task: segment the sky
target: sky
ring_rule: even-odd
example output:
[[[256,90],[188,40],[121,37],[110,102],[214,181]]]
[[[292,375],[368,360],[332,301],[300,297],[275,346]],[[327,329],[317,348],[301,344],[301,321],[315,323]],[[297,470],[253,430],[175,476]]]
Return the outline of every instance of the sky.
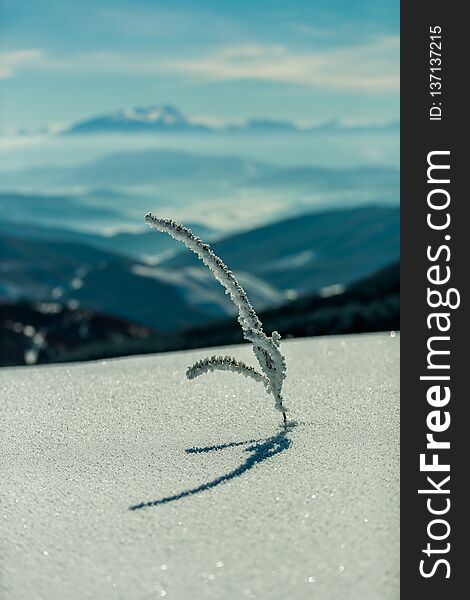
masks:
[[[332,119],[359,121],[397,121],[399,116],[399,0],[232,0],[165,1],[155,0],[82,0],[75,2],[60,0],[0,0],[0,130],[68,123],[122,108],[170,103],[189,115],[207,117],[222,121],[264,117],[311,123]]]

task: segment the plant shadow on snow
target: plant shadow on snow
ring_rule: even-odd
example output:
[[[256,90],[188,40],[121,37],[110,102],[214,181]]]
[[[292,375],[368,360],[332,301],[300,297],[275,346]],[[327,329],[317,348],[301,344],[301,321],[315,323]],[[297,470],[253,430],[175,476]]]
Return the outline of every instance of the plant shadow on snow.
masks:
[[[153,501],[145,502],[131,506],[130,510],[137,510],[167,504],[211,489],[242,475],[249,470],[260,463],[281,453],[288,449],[291,445],[291,441],[288,436],[288,433],[296,424],[291,424],[275,435],[265,439],[259,440],[251,440],[239,442],[234,442],[206,447],[195,447],[186,449],[185,452],[189,454],[197,454],[223,450],[226,448],[250,444],[244,451],[250,453],[247,459],[239,466],[233,470],[211,481],[190,489],[171,496],[167,496]]]

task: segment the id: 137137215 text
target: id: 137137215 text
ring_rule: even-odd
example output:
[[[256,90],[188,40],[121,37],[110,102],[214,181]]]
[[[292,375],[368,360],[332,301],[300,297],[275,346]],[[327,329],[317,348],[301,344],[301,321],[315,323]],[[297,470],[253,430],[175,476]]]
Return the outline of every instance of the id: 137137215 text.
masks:
[[[429,119],[432,121],[440,121],[442,118],[442,57],[442,28],[438,25],[429,27],[430,38],[429,47],[429,92],[432,99],[432,103],[429,110]]]

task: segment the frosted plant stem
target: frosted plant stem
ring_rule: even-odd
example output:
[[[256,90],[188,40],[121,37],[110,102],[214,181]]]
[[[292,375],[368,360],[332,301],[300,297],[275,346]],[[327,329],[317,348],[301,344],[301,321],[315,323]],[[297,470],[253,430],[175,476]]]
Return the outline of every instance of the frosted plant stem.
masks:
[[[240,361],[228,356],[222,357],[211,356],[213,357],[203,359],[197,362],[192,366],[188,368],[186,374],[188,379],[193,379],[205,373],[217,370],[235,372],[251,378],[256,381],[264,383],[265,387],[270,391],[270,383],[267,378],[253,368]]]
[[[217,280],[225,287],[227,292],[238,309],[239,313],[239,321],[244,331],[249,328],[262,330],[262,325],[255,312],[244,290],[237,280],[234,275],[227,267],[220,258],[213,253],[209,245],[204,243],[201,239],[194,235],[191,230],[169,219],[161,219],[150,213],[145,216],[145,221],[148,225],[168,234],[179,241],[183,242],[188,248],[195,253],[198,257],[211,271]]]
[[[220,258],[214,254],[209,245],[193,234],[191,230],[172,220],[160,218],[148,212],[144,219],[148,225],[170,235],[175,239],[184,243],[210,270],[214,276],[226,290],[238,310],[238,320],[242,329],[245,339],[251,342],[254,353],[260,365],[263,375],[251,367],[231,357],[212,357],[201,360],[187,370],[187,379],[192,379],[204,373],[217,370],[223,370],[241,374],[262,382],[265,386],[267,391],[274,396],[276,409],[282,412],[284,425],[287,426],[286,408],[283,404],[282,387],[286,374],[286,365],[285,358],[280,349],[280,334],[274,330],[270,338],[265,334],[261,323],[244,290],[234,275]]]

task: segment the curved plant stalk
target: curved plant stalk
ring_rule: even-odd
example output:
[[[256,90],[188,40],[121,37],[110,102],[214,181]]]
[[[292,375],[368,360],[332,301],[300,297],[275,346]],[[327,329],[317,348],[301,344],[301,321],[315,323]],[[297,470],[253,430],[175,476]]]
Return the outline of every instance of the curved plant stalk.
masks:
[[[265,334],[261,323],[244,290],[237,280],[235,276],[218,256],[213,253],[209,245],[193,234],[191,230],[172,220],[160,218],[149,212],[145,217],[145,222],[150,226],[159,230],[184,243],[210,270],[214,276],[225,289],[238,310],[238,320],[243,332],[244,338],[252,343],[254,353],[260,365],[263,375],[251,367],[231,357],[211,357],[199,361],[187,370],[187,378],[192,379],[206,372],[218,370],[226,370],[244,375],[264,383],[268,392],[273,394],[275,401],[275,408],[282,412],[284,422],[286,426],[286,409],[283,404],[282,387],[286,374],[286,365],[285,358],[280,349],[280,334],[274,330],[270,338]]]
[[[217,370],[222,371],[229,371],[238,373],[264,384],[268,392],[270,392],[271,388],[269,380],[263,375],[250,366],[232,357],[226,356],[214,356],[200,360],[186,370],[186,377],[191,380],[207,372],[212,372]]]

